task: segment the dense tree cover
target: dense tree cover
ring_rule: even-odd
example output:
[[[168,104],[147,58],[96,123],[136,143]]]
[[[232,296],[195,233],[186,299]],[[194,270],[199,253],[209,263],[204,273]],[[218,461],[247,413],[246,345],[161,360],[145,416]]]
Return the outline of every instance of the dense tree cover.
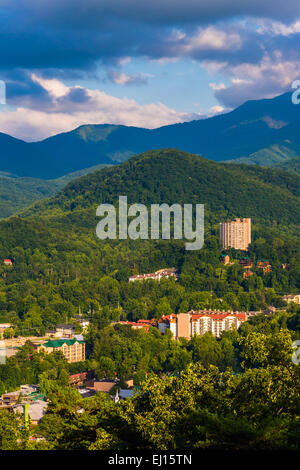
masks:
[[[296,449],[299,443],[300,395],[299,366],[293,364],[291,342],[300,336],[300,308],[288,313],[283,311],[271,316],[255,316],[241,326],[238,332],[234,331],[224,332],[219,340],[209,333],[178,342],[173,340],[169,331],[163,336],[154,328],[150,328],[148,334],[143,330],[135,330],[123,325],[106,325],[105,318],[101,313],[94,315],[86,338],[89,357],[86,363],[68,364],[60,353],[44,354],[35,352],[29,341],[6,365],[0,365],[0,387],[2,392],[28,382],[39,383],[41,391],[51,400],[47,413],[33,434],[44,439],[29,445],[26,440],[16,444],[13,433],[11,438],[3,431],[2,448],[28,448],[59,449],[125,449],[142,448],[168,450],[177,448]],[[94,368],[96,377],[108,379],[118,377],[122,386],[127,378],[133,378],[136,385],[140,385],[139,393],[132,401],[115,404],[100,394],[90,399],[82,399],[77,391],[68,388],[68,374]],[[0,430],[5,430],[7,415],[0,412]],[[14,432],[19,432],[19,423]],[[9,426],[17,426],[12,421]]]
[[[124,386],[126,380],[133,378],[136,385],[140,385],[149,373],[162,374],[175,374],[186,368],[190,362],[199,362],[206,367],[210,365],[216,365],[222,372],[229,366],[237,373],[241,372],[241,365],[244,360],[240,345],[240,339],[246,337],[249,333],[254,332],[265,335],[276,335],[282,330],[288,329],[293,340],[300,338],[300,308],[296,308],[294,312],[279,312],[271,316],[259,315],[251,318],[240,327],[239,334],[235,331],[223,332],[222,337],[218,339],[208,332],[202,336],[193,337],[190,341],[182,340],[178,342],[173,340],[170,330],[162,336],[156,328],[150,327],[149,331],[132,329],[128,326],[117,324],[109,324],[110,315],[105,317],[105,312],[96,313],[91,320],[91,324],[85,335],[87,354],[86,362],[68,364],[62,354],[57,352],[48,355],[43,352],[37,353],[30,341],[20,348],[16,356],[9,358],[4,365],[0,365],[0,394],[17,389],[21,384],[30,383],[38,383],[42,384],[44,379],[53,381],[61,386],[68,384],[68,375],[87,370],[94,370],[96,377],[100,379],[104,378],[113,379],[117,377]]]
[[[90,224],[94,222],[93,216],[99,203],[117,203],[120,195],[127,195],[129,204],[140,202],[149,206],[154,203],[201,203],[206,205],[207,220],[215,223],[225,218],[243,214],[269,224],[277,223],[284,224],[299,224],[300,220],[300,176],[279,170],[270,170],[263,167],[217,163],[174,149],[164,149],[149,152],[133,157],[123,164],[102,169],[71,182],[56,196],[49,201],[39,202],[29,210],[25,211],[25,215],[34,214],[55,216],[72,212],[77,217],[83,217],[86,224],[85,214],[89,214]]]
[[[116,167],[104,169],[70,183],[57,197],[36,206],[22,217],[15,217],[0,223],[0,259],[9,258],[13,259],[13,267],[0,266],[0,318],[10,320],[14,325],[16,334],[43,334],[46,329],[70,318],[79,311],[92,315],[100,311],[107,320],[125,318],[131,319],[157,317],[164,313],[204,308],[242,310],[260,310],[271,304],[281,307],[280,294],[299,291],[300,285],[300,242],[296,235],[299,230],[298,219],[299,177],[252,167],[218,164],[199,157],[172,150],[147,152]],[[95,206],[101,202],[115,202],[120,194],[128,195],[129,202],[143,202],[147,204],[155,202],[206,202],[206,228],[204,248],[198,252],[186,252],[183,241],[118,240],[101,241],[96,237],[95,228],[98,221],[95,216]],[[218,221],[241,214],[254,217],[253,236],[254,240],[249,253],[254,264],[254,275],[247,280],[243,280],[243,270],[238,263],[224,267],[218,262],[221,251],[218,232]],[[179,282],[166,282],[128,283],[128,277],[134,273],[150,272],[169,265],[178,268],[181,273]],[[255,268],[258,258],[268,258],[272,265],[272,272],[266,274]],[[245,255],[229,250],[231,258],[237,260]],[[285,262],[290,266],[286,271],[280,267]]]
[[[90,168],[86,168],[73,173],[67,174],[59,178],[50,180],[44,180],[36,178],[26,177],[18,177],[3,173],[0,172],[0,219],[9,217],[22,209],[43,198],[52,196],[64,187],[69,182],[72,180],[106,166],[101,164]]]
[[[62,321],[73,321],[75,314],[82,312],[92,323],[86,335],[88,359],[84,364],[68,365],[62,356],[37,354],[29,343],[4,365],[0,365],[0,391],[13,390],[23,383],[38,383],[51,400],[49,411],[39,428],[49,448],[117,449],[137,447],[144,448],[216,447],[229,448],[234,441],[234,448],[295,448],[299,422],[292,417],[298,414],[298,368],[291,363],[291,340],[299,338],[299,308],[293,304],[288,306],[281,300],[282,294],[300,292],[299,194],[298,177],[291,176],[286,181],[280,172],[268,175],[261,170],[224,166],[182,153],[165,151],[137,157],[117,168],[106,169],[72,183],[58,196],[23,214],[0,223],[0,259],[12,258],[13,267],[0,265],[0,321],[10,321],[13,326],[5,335],[41,335]],[[119,195],[127,195],[130,202],[207,203],[205,246],[198,252],[187,252],[181,240],[162,241],[134,240],[99,241],[95,236],[95,206],[101,202],[115,202]],[[123,319],[158,318],[163,314],[208,308],[233,311],[264,310],[269,304],[284,310],[268,317],[260,315],[243,324],[238,333],[226,332],[218,339],[209,334],[186,341],[175,342],[168,333],[162,336],[153,327],[147,332],[109,323]],[[69,373],[93,369],[97,378],[118,377],[122,383],[129,378],[142,387],[140,396],[118,406],[100,396],[83,402],[77,392],[66,387]],[[238,262],[246,253],[228,250],[233,265],[222,266],[218,222],[239,215],[254,217],[253,242],[249,249],[254,275],[243,280],[243,270]],[[129,275],[175,266],[180,272],[180,279],[128,283]],[[256,267],[258,259],[270,260],[273,269],[267,274]],[[195,423],[194,438],[187,428],[188,422]],[[163,418],[165,422],[166,442],[162,442]],[[178,406],[186,401],[187,407]]]
[[[59,186],[55,183],[33,178],[16,178],[0,175],[0,218],[8,217],[27,206],[40,199],[54,195],[59,190]]]
[[[57,449],[123,450],[130,449],[155,449],[162,450],[185,449],[299,449],[300,391],[300,368],[291,361],[292,350],[290,333],[284,328],[275,333],[267,334],[256,331],[254,327],[246,336],[240,334],[238,340],[242,360],[240,373],[234,373],[230,367],[222,370],[216,366],[198,361],[188,365],[178,374],[150,374],[143,382],[141,387],[132,400],[127,400],[116,404],[100,393],[89,399],[82,399],[77,391],[51,384],[49,392],[50,405],[35,434],[44,439],[42,448]]]
[[[40,384],[42,393],[48,392],[43,387],[43,380],[48,379],[63,387],[69,384],[68,380],[69,374],[80,372],[85,370],[90,364],[82,362],[73,364],[68,364],[61,352],[54,352],[50,354],[46,354],[43,352],[37,353],[34,348],[31,342],[27,341],[25,345],[19,349],[16,355],[7,359],[6,363],[0,365],[0,395],[7,392],[17,390],[23,384]]]
[[[0,318],[14,323],[15,334],[21,333],[25,335],[41,334],[63,321],[69,320],[80,311],[91,317],[98,312],[108,320],[151,318],[159,318],[162,314],[207,308],[240,311],[265,309],[267,305],[285,306],[281,299],[283,293],[296,292],[300,290],[300,243],[296,240],[264,235],[258,236],[250,248],[250,255],[254,264],[253,277],[243,280],[243,270],[237,261],[245,254],[228,252],[236,263],[224,267],[219,260],[221,251],[217,236],[207,236],[204,248],[199,252],[186,252],[182,242],[118,241],[113,243],[103,242],[96,245],[93,240],[85,239],[81,245],[79,237],[71,239],[66,235],[64,240],[58,239],[55,247],[53,238],[44,242],[46,246],[33,249],[18,246],[8,251],[14,263],[13,267],[0,266]],[[167,280],[129,283],[128,278],[132,273],[149,272],[168,266],[176,266],[180,271],[180,279],[176,283],[174,279]],[[272,266],[272,272],[264,274],[262,270],[256,268],[257,260],[267,256]],[[289,269],[282,269],[282,263],[289,263]],[[3,257],[6,249],[3,245],[0,249]],[[25,243],[30,244],[30,230]]]

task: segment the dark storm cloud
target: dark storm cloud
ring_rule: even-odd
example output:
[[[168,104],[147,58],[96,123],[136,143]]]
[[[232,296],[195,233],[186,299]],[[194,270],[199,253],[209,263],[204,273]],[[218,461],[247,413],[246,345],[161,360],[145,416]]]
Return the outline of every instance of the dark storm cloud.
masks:
[[[222,65],[223,73],[230,77],[239,77],[238,66],[258,64],[262,71],[253,72],[249,80],[234,82],[229,87],[215,91],[217,98],[226,106],[242,102],[246,97],[267,91],[266,81],[270,80],[269,90],[280,92],[287,85],[279,65],[289,60],[289,77],[295,76],[300,63],[299,51],[300,37],[298,33],[274,33],[273,27],[258,29],[259,21],[267,21],[270,27],[275,20],[288,26],[300,17],[300,0],[187,0],[17,0],[0,0],[0,60],[1,79],[6,79],[8,84],[8,96],[13,104],[16,99],[25,105],[32,99],[32,106],[51,107],[51,97],[47,91],[29,76],[33,72],[44,78],[75,79],[96,77],[98,64],[103,64],[106,69],[107,77],[115,83],[130,85],[147,84],[147,77],[140,74],[127,75],[120,72],[120,60],[125,57],[140,57],[159,60],[163,59],[189,57],[202,63],[211,62]],[[89,99],[83,90],[71,89],[68,99],[74,106]],[[269,57],[268,67],[262,66],[265,56]]]
[[[181,24],[185,22],[201,24],[212,23],[225,19],[243,16],[263,17],[285,21],[289,21],[300,15],[300,5],[298,0],[245,0],[155,0],[148,1],[136,0],[41,0],[20,0],[17,7],[29,12],[35,17],[53,25],[68,27],[96,28],[100,25],[108,24],[118,20],[124,19],[129,21],[170,25]],[[14,3],[7,1],[8,6]]]
[[[32,106],[34,102],[39,107],[47,107],[51,104],[52,100],[47,91],[38,83],[32,80],[30,74],[21,70],[14,70],[12,71],[5,71],[0,75],[5,79],[6,85],[6,95],[7,99],[11,105],[25,106],[28,105]]]
[[[240,32],[243,46],[234,50],[195,48],[187,52],[182,47],[198,26],[223,22],[222,26],[225,30],[238,29],[238,25],[233,19],[244,15],[289,20],[297,18],[300,14],[300,2],[293,0],[280,1],[274,0],[255,1],[200,0],[154,0],[150,1],[132,0],[25,0],[14,1],[2,0],[2,26],[0,32],[0,68],[18,68],[49,70],[55,76],[55,70],[62,76],[80,74],[80,70],[91,74],[97,62],[116,64],[120,58],[127,56],[146,56],[153,58],[189,56],[199,60],[221,60],[240,61],[246,55],[249,61],[259,60],[264,36],[257,36],[256,30],[248,30],[245,26]],[[186,40],[179,41],[170,39],[171,30],[178,27],[186,32]]]

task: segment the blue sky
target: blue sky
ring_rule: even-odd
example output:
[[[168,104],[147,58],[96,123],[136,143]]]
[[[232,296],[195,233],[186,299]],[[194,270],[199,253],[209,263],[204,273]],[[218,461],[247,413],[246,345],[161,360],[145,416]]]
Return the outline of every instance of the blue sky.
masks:
[[[291,88],[292,81],[300,78],[300,2],[296,0],[242,0],[39,0],[0,0],[0,80],[4,80],[7,88],[7,103],[0,106],[0,131],[29,141],[37,140],[90,123],[114,123],[152,128],[193,119],[198,119],[234,108],[247,100],[275,96]]]

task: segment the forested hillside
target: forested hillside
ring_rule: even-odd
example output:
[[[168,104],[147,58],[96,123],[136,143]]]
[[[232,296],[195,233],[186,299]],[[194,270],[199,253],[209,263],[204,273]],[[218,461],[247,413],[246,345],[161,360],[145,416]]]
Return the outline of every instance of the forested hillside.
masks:
[[[300,157],[288,161],[277,165],[276,164],[276,168],[279,168],[285,171],[290,171],[295,173],[300,174]]]
[[[14,214],[24,208],[43,198],[52,196],[65,186],[69,182],[81,176],[89,173],[106,166],[101,164],[94,167],[82,169],[76,172],[65,175],[57,179],[49,180],[44,180],[36,178],[22,177],[18,177],[8,174],[0,173],[0,218],[6,218]]]
[[[296,225],[300,223],[300,177],[281,171],[271,171],[263,168],[243,165],[232,165],[216,163],[172,148],[159,151],[151,151],[135,157],[119,166],[107,168],[93,173],[68,184],[65,189],[49,201],[42,201],[23,213],[27,216],[32,215],[62,217],[81,225],[95,224],[95,208],[101,203],[116,203],[120,195],[127,195],[129,203],[143,203],[147,205],[154,203],[205,203],[207,221],[215,223],[226,218],[241,215],[255,218],[257,222],[263,220],[268,224],[287,224]]]
[[[19,217],[14,217],[0,223],[0,258],[12,258],[14,267],[1,267],[0,297],[2,315],[12,320],[22,330],[42,331],[75,314],[78,310],[102,313],[104,319],[119,318],[123,311],[131,318],[146,317],[174,311],[205,307],[240,310],[253,310],[262,309],[271,304],[278,304],[283,293],[297,291],[300,287],[300,247],[298,238],[300,218],[299,176],[279,171],[270,171],[260,168],[213,163],[200,157],[169,149],[170,150],[148,152],[133,158],[119,166],[98,171],[72,182],[55,197],[38,203]],[[140,202],[148,205],[155,202],[178,203],[204,203],[206,208],[205,223],[205,247],[201,250],[193,253],[185,251],[184,240],[135,240],[98,240],[95,231],[98,219],[95,215],[96,207],[102,202],[116,203],[120,195],[127,195],[129,203]],[[243,280],[243,270],[238,262],[244,253],[230,253],[235,261],[233,265],[221,269],[220,261],[219,222],[235,216],[253,217],[253,241],[249,254],[254,261],[263,258],[270,259],[272,271],[266,274],[254,267],[254,276]],[[179,283],[171,282],[128,285],[128,277],[134,273],[150,272],[166,266],[176,266],[181,272]],[[282,262],[289,265],[288,271],[281,268]]]
[[[0,321],[10,322],[12,327],[4,331],[6,337],[42,335],[62,322],[76,323],[75,317],[79,312],[91,323],[85,335],[87,357],[84,362],[69,364],[61,353],[37,354],[30,340],[0,368],[0,393],[18,388],[23,383],[39,383],[40,389],[50,401],[47,411],[39,426],[30,430],[30,434],[43,440],[30,441],[22,431],[20,417],[13,418],[4,411],[0,412],[0,449],[7,449],[153,449],[295,449],[299,448],[299,428],[296,417],[299,413],[299,370],[291,361],[292,341],[300,336],[299,307],[282,300],[282,294],[300,292],[299,176],[275,170],[210,162],[200,157],[169,149],[140,155],[116,167],[103,169],[72,182],[55,197],[38,203],[18,216],[0,222],[0,259],[11,258],[12,266],[0,265]],[[186,252],[183,240],[99,240],[95,233],[96,222],[95,209],[100,202],[117,202],[119,195],[127,195],[130,202],[206,203],[205,245],[200,251]],[[242,325],[238,331],[225,331],[219,339],[208,333],[186,340],[174,341],[169,330],[164,336],[154,327],[147,332],[112,323],[121,320],[158,319],[165,314],[186,312],[192,309],[224,310],[262,312]],[[132,379],[140,392],[134,398],[117,404],[100,394],[84,400],[77,391],[69,387],[69,374],[93,369],[96,379],[119,378],[118,386],[127,387],[125,380]],[[253,216],[253,240],[248,253],[227,249],[231,264],[224,266],[220,261],[219,222],[234,216]],[[180,280],[128,282],[129,275],[152,272],[163,267],[177,267]],[[252,277],[244,278],[244,270],[239,262],[246,254],[252,261]],[[268,259],[271,269],[266,272],[257,265],[259,259]],[[277,309],[276,314],[262,314],[269,305]],[[190,433],[190,422],[195,425]]]

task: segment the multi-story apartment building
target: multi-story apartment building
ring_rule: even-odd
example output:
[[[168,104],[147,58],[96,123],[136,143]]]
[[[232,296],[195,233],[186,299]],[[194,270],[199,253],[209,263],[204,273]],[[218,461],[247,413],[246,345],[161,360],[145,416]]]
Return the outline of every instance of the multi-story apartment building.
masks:
[[[175,339],[184,338],[189,339],[195,335],[202,335],[209,331],[215,336],[220,337],[223,331],[227,331],[233,328],[238,329],[243,322],[247,320],[247,315],[243,312],[227,312],[207,311],[202,311],[191,311],[187,313],[173,314],[162,317],[158,324],[159,329],[163,334],[169,327],[172,332]]]
[[[251,218],[238,218],[233,221],[229,221],[224,223],[220,223],[220,236],[223,249],[234,248],[234,249],[247,251],[248,247],[251,242]]]
[[[69,363],[84,361],[85,359],[85,342],[74,339],[59,339],[57,340],[52,340],[38,346],[37,349],[39,353],[43,349],[46,353],[50,353],[56,351],[61,351]]]

